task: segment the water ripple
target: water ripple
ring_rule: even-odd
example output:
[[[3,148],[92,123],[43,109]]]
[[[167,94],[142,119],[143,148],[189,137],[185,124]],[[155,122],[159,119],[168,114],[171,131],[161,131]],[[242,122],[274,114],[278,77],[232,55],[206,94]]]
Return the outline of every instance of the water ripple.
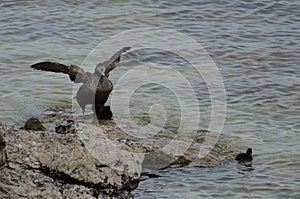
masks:
[[[143,181],[134,193],[137,198],[174,198],[237,197],[264,198],[299,197],[299,150],[300,72],[299,68],[300,38],[300,18],[299,11],[300,5],[298,1],[228,1],[155,1],[72,1],[68,0],[58,1],[16,1],[4,0],[0,5],[2,11],[0,15],[0,61],[1,120],[11,120],[18,123],[32,116],[38,116],[43,109],[57,105],[62,106],[71,104],[73,85],[65,75],[32,71],[29,66],[38,61],[58,61],[65,64],[80,64],[88,53],[99,43],[110,36],[128,29],[153,26],[174,29],[190,36],[204,46],[219,68],[225,84],[228,104],[226,123],[223,134],[230,140],[229,144],[241,150],[249,146],[253,146],[255,157],[252,168],[241,167],[233,161],[224,165],[208,168],[185,168],[157,171],[161,177]],[[117,68],[111,77],[114,82],[133,66],[151,61],[172,66],[177,69],[194,85],[201,108],[201,127],[207,128],[211,112],[210,107],[210,98],[204,81],[194,75],[195,71],[183,60],[171,54],[154,49],[137,52],[125,60],[122,68]],[[139,89],[131,102],[132,114],[145,116],[149,108],[144,97],[146,95],[148,100],[162,92],[166,94],[162,99],[172,117],[167,124],[170,129],[178,128],[179,107],[172,93],[154,85],[150,85]]]

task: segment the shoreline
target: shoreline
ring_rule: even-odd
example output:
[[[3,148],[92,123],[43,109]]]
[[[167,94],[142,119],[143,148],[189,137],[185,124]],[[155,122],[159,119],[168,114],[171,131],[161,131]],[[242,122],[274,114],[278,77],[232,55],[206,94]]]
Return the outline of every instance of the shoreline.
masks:
[[[29,131],[2,126],[0,129],[0,139],[2,136],[6,146],[1,148],[1,155],[0,159],[2,174],[1,179],[3,179],[0,185],[0,194],[2,198],[13,198],[21,195],[25,197],[43,197],[51,193],[55,198],[72,197],[76,194],[81,198],[93,197],[126,198],[133,198],[131,191],[137,188],[143,174],[143,169],[154,170],[172,167],[181,167],[189,164],[192,162],[196,164],[215,163],[224,160],[224,154],[220,153],[217,149],[212,151],[208,156],[202,159],[197,159],[197,151],[202,144],[188,138],[175,138],[171,133],[164,129],[154,136],[145,138],[138,138],[127,134],[119,128],[113,120],[101,121],[97,122],[93,116],[86,116],[84,121],[82,117],[74,117],[68,109],[64,109],[52,108],[51,111],[45,111],[40,117],[43,124],[48,129],[45,131]],[[178,143],[186,143],[191,145],[184,154],[176,155],[163,150],[164,145],[174,140]],[[74,119],[76,131],[72,133],[56,133],[53,128],[56,124],[69,119]],[[204,140],[199,136],[197,140]],[[145,176],[152,176],[148,172]]]

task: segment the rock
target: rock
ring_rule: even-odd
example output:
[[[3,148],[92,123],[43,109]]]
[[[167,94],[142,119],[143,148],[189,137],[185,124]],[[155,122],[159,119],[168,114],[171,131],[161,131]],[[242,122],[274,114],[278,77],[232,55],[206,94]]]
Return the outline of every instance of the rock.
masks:
[[[0,169],[6,162],[6,157],[7,159],[5,149],[6,143],[3,138],[2,135],[1,131],[0,134]]]
[[[161,151],[154,151],[150,152],[147,152],[145,155],[145,159],[143,163],[143,168],[152,169],[162,169],[174,166],[183,166],[189,164],[191,161],[187,159],[183,156],[177,157],[171,154],[168,154]]]
[[[5,143],[4,140],[8,141],[5,147],[6,156],[2,156],[3,148],[2,146],[0,156],[1,162],[6,164],[0,168],[0,198],[133,198],[131,191],[137,187],[140,179],[141,171],[141,162],[132,160],[126,162],[128,158],[119,159],[112,156],[115,154],[106,153],[108,149],[105,144],[98,142],[97,151],[101,152],[101,156],[94,157],[84,144],[77,134],[60,134],[44,131],[31,131],[7,129],[1,128],[1,143]],[[131,151],[126,151],[128,157],[133,157],[136,149],[138,152],[141,148],[137,145],[137,149],[130,148]],[[123,147],[124,151],[128,146],[121,142],[115,144]],[[98,140],[92,135],[88,138],[92,140]]]
[[[136,189],[141,179],[142,168],[148,170],[147,176],[152,176],[151,170],[178,167],[190,164],[197,166],[206,166],[206,163],[218,163],[226,156],[221,152],[226,149],[222,143],[218,143],[205,157],[199,155],[199,150],[202,146],[205,136],[208,132],[199,132],[195,139],[188,136],[177,136],[172,132],[162,129],[157,134],[144,134],[152,136],[138,136],[141,132],[133,126],[125,125],[121,128],[112,120],[96,120],[95,115],[77,116],[67,108],[61,113],[59,108],[47,111],[41,116],[44,125],[50,130],[55,128],[56,132],[42,131],[29,131],[4,127],[0,128],[0,198],[123,198],[133,198],[131,191]]]
[[[75,133],[76,131],[75,124],[74,120],[73,120],[67,119],[69,120],[64,120],[56,125],[55,129],[56,133],[64,134],[71,133]]]
[[[77,134],[87,150],[91,153],[92,156],[101,161],[102,164],[107,165],[111,168],[118,171],[130,174],[134,176],[139,176],[141,172],[142,168],[142,163],[144,159],[144,154],[145,150],[140,143],[134,140],[124,139],[126,138],[117,139],[109,138],[106,133],[107,133],[107,129],[91,124],[82,123],[78,123]],[[115,133],[120,133],[120,137],[122,136],[120,131],[115,130]]]

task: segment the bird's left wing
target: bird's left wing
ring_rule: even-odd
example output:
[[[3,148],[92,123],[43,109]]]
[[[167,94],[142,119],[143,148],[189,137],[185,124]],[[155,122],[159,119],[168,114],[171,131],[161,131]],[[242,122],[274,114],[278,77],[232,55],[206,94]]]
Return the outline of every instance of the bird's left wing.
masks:
[[[131,47],[125,47],[123,48],[117,52],[108,60],[98,65],[97,67],[103,67],[104,65],[105,69],[105,76],[107,77],[109,76],[109,72],[115,68],[119,64],[121,57],[122,54],[127,51],[130,50]]]
[[[76,83],[86,83],[90,78],[91,74],[87,72],[83,72],[85,71],[81,68],[75,65],[66,66],[66,65],[60,63],[54,62],[40,62],[31,66],[31,68],[39,70],[55,72],[68,74],[70,78],[70,80],[75,82]]]

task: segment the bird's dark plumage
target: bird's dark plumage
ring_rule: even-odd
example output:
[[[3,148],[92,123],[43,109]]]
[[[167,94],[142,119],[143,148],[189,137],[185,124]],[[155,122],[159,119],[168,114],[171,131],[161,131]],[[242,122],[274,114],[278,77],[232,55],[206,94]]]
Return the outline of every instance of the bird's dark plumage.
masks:
[[[112,113],[110,109],[110,106],[101,106],[100,108],[99,106],[97,110],[96,108],[96,115],[99,120],[103,119],[106,120],[111,119],[113,114]]]
[[[22,126],[21,129],[29,130],[38,131],[43,131],[47,129],[42,125],[42,123],[36,118],[31,118],[27,120],[23,128]]]
[[[247,153],[241,153],[236,156],[235,160],[240,161],[249,161],[253,160],[252,153],[252,149],[250,148],[248,148],[246,152]]]
[[[76,94],[76,98],[78,103],[82,109],[84,115],[86,105],[92,104],[94,112],[101,108],[106,102],[113,88],[112,82],[108,79],[110,71],[114,69],[119,64],[122,54],[130,49],[130,47],[124,47],[113,55],[110,59],[101,63],[96,66],[94,73],[86,72],[81,68],[75,65],[66,66],[66,65],[54,62],[43,62],[37,63],[31,66],[31,68],[39,70],[55,72],[68,74],[71,81],[78,83],[83,83]]]
[[[31,66],[31,68],[39,70],[55,72],[68,74],[70,78],[70,80],[76,83],[84,83],[88,82],[88,79],[93,75],[90,73],[86,72],[85,73],[83,69],[75,65],[66,66],[66,65],[54,62],[40,62]]]

